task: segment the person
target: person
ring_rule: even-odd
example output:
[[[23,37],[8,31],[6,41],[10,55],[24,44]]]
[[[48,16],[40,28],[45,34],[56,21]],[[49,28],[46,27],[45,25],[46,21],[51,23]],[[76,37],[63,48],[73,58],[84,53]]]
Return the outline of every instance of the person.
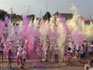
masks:
[[[78,61],[79,61],[80,57],[79,55],[80,55],[79,51],[80,53],[80,45],[79,44],[75,44],[75,50],[74,48],[75,54],[75,55]]]
[[[0,46],[0,54],[2,58],[2,62],[3,60],[3,59],[4,47],[3,43],[1,43]]]
[[[91,66],[89,70],[93,70],[92,64],[93,62],[93,55],[90,60],[90,66]]]
[[[37,58],[41,61],[39,62],[42,62],[42,48],[40,47],[36,49],[37,54]]]
[[[3,35],[6,42],[8,35],[8,26],[9,25],[5,24],[5,29],[4,27]]]
[[[9,48],[7,53],[8,61],[8,65],[7,66],[11,68],[12,58],[13,58],[13,54],[10,48]]]
[[[40,50],[40,62],[42,62],[43,54],[43,48],[42,50],[43,45],[41,45]]]
[[[55,62],[58,62],[58,47],[55,47]]]
[[[90,68],[90,63],[92,62],[88,61],[87,65],[86,63],[84,67],[86,69],[84,70],[89,70]]]
[[[27,51],[26,53],[25,48],[22,53],[22,63],[24,67],[27,56]]]
[[[22,46],[17,48],[17,64],[19,64],[19,59],[21,63],[21,68],[23,68],[22,58],[23,46],[22,44]]]
[[[48,62],[48,58],[49,46],[45,49],[45,59],[46,57],[45,61]]]
[[[88,43],[85,39],[83,44],[84,46],[85,56],[84,56],[86,60],[87,54],[88,47]]]
[[[71,63],[72,53],[71,49],[72,48],[68,47],[67,52],[67,65],[73,65]]]
[[[89,53],[90,57],[91,58],[93,54],[92,51],[93,53],[93,44],[91,42],[88,48]]]
[[[93,55],[91,58],[91,63],[93,63]]]
[[[80,52],[80,61],[84,66],[84,52],[85,54],[84,49],[84,45],[81,45]]]

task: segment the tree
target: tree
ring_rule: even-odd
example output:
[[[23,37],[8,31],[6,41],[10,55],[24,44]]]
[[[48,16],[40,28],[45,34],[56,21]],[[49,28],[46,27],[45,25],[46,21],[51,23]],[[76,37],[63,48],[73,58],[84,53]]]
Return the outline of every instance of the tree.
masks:
[[[33,22],[35,18],[35,15],[33,14],[29,15],[28,14],[28,18],[31,18]]]
[[[43,17],[44,20],[50,20],[51,16],[50,12],[46,12],[44,16]]]
[[[4,21],[6,16],[10,16],[9,15],[6,11],[2,10],[0,10],[0,20],[3,20]]]

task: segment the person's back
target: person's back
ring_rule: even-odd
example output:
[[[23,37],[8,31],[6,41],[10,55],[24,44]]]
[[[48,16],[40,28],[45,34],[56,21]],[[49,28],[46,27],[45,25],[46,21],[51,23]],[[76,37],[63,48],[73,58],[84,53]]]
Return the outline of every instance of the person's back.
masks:
[[[7,54],[8,58],[10,59],[12,56],[12,52],[9,48],[9,50]]]

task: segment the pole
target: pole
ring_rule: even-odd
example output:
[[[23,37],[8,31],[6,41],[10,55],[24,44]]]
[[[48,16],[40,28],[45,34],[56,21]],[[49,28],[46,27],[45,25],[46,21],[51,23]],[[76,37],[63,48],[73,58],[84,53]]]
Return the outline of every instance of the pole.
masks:
[[[46,13],[47,11],[47,0],[46,1]]]

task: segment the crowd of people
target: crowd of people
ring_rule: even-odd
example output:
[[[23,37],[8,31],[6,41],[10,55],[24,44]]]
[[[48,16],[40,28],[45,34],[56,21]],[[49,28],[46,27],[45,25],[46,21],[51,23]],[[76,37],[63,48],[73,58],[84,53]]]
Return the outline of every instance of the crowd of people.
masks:
[[[32,31],[31,30],[29,34],[29,29],[27,32],[26,29],[27,30],[25,26],[27,25],[23,25],[23,29],[24,31],[20,32],[23,34],[21,35],[18,31],[18,29],[14,29],[13,33],[10,31],[8,30],[12,28],[12,27],[10,27],[9,23],[5,24],[7,23],[2,23],[3,28],[1,29],[0,30],[0,51],[1,61],[3,62],[4,58],[3,60],[4,57],[8,59],[8,65],[6,66],[11,67],[11,63],[12,63],[14,59],[16,59],[16,63],[19,64],[21,63],[21,68],[23,68],[25,64],[26,59],[32,60],[35,59],[40,61],[41,63],[45,58],[45,62],[50,62],[51,58],[52,59],[56,62],[59,62],[59,58],[62,56],[63,58],[65,56],[66,61],[67,65],[72,65],[71,59],[74,57],[76,60],[84,65],[84,60],[88,58],[90,59],[88,64],[93,63],[93,41],[89,40],[83,40],[83,42],[81,43],[79,43],[75,40],[73,38],[71,34],[71,33],[66,34],[65,38],[64,43],[65,48],[61,47],[62,48],[64,49],[63,54],[63,56],[59,54],[62,53],[60,50],[59,44],[57,44],[57,36],[58,38],[56,31],[57,25],[54,25],[54,29],[55,31],[53,34],[51,31],[50,35],[47,35],[45,32],[43,36],[41,32],[42,37],[46,36],[45,37],[47,38],[42,40],[44,41],[42,41],[37,31],[36,30],[37,29],[33,30],[34,29],[33,27],[37,28],[38,31],[40,27],[39,25],[36,27],[32,25]],[[13,28],[18,28],[16,27],[20,25],[16,24],[11,24],[13,25]],[[35,30],[36,31],[35,36],[32,35],[34,34],[32,34]],[[24,22],[27,22],[27,20],[24,20]],[[49,26],[45,23],[43,24],[46,24],[46,26]],[[43,26],[43,25],[42,23],[42,28]],[[25,30],[26,31],[26,35],[25,32]],[[59,38],[61,38],[60,36]],[[39,23],[40,25],[40,22]],[[31,33],[31,36],[30,34]],[[34,41],[33,39],[34,38]],[[48,45],[45,45],[46,44]]]
[[[71,58],[72,60],[72,56],[73,57],[78,61],[84,65],[84,60],[88,58],[91,60],[88,62],[93,63],[93,42],[89,41],[90,42],[84,41],[85,42],[81,45],[75,44],[74,45],[72,41],[72,43],[74,47],[72,48],[69,44],[68,47],[65,49],[64,56],[66,56],[65,60],[66,58],[67,60],[67,65],[72,65]],[[11,67],[11,64],[15,56],[16,58],[15,57],[17,64],[20,64],[21,62],[21,67],[22,69],[24,65],[26,60],[28,57],[28,52],[24,46],[25,45],[21,45],[14,49],[17,51],[15,53],[12,47],[8,47],[8,48],[3,44],[5,43],[0,42],[0,51],[1,61],[3,62],[4,59],[2,58],[5,56],[7,56],[8,62],[8,66]],[[59,60],[60,55],[59,54],[59,50],[57,46],[51,54],[50,50],[50,46],[48,46],[45,50],[45,62],[49,62],[49,58],[50,58],[52,53],[54,53],[54,56],[53,56],[55,60],[55,62],[58,62]],[[35,49],[37,53],[36,52],[37,56],[36,59],[37,57],[40,61],[41,63],[43,58],[43,56],[42,58],[44,51],[43,53],[42,47],[40,51],[40,49]],[[11,40],[9,43],[9,46],[13,46],[11,45],[13,44]],[[89,56],[88,54],[89,52]]]

